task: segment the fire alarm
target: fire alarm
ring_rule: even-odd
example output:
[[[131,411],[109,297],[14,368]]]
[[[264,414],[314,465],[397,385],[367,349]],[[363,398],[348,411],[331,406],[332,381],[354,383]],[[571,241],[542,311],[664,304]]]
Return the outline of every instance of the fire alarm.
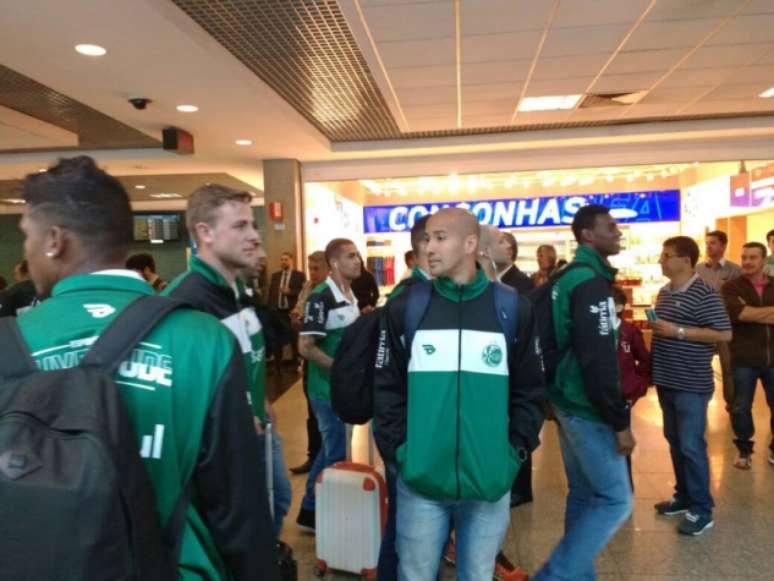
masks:
[[[282,204],[279,202],[270,202],[268,205],[268,211],[270,219],[278,222],[282,221],[283,217]]]

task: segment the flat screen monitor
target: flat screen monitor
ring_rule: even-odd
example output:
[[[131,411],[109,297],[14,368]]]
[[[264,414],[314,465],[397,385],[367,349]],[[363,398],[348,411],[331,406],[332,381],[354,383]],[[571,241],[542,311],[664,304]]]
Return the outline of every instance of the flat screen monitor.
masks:
[[[180,236],[180,215],[176,213],[163,214],[163,213],[156,214],[134,214],[134,241],[167,241],[178,240]]]

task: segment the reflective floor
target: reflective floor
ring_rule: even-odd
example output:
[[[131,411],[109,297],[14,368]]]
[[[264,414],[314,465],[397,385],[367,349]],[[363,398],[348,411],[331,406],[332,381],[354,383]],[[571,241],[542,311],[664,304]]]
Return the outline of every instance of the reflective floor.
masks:
[[[752,470],[744,472],[734,468],[735,451],[729,420],[724,408],[720,390],[710,404],[708,436],[713,494],[716,502],[715,528],[697,538],[682,537],[676,533],[677,518],[657,517],[653,509],[654,502],[670,497],[674,483],[667,446],[662,434],[661,413],[653,390],[634,407],[633,424],[638,445],[633,458],[635,489],[635,507],[633,516],[604,551],[597,562],[598,578],[606,580],[711,580],[774,579],[774,466],[768,465],[766,452],[769,441],[769,413],[760,387],[753,411],[758,432]],[[513,510],[510,529],[503,548],[507,555],[530,573],[537,571],[561,536],[566,488],[555,425],[546,424],[541,446],[534,456],[533,471],[534,503]],[[304,460],[306,450],[305,401],[299,384],[294,386],[276,402],[280,432],[284,439],[287,464],[292,467]],[[294,500],[282,537],[293,547],[299,563],[299,580],[311,580],[315,556],[314,537],[300,531],[294,524],[305,481],[305,476],[291,476]],[[364,454],[365,440],[356,433],[355,459]],[[343,574],[329,574],[327,579],[350,579],[355,577]],[[443,570],[443,579],[454,579],[453,568]]]

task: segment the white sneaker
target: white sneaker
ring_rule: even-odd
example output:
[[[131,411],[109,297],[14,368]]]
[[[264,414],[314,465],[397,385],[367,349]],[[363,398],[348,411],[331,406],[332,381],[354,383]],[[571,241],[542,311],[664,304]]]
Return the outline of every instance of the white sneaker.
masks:
[[[751,456],[748,454],[740,454],[734,464],[734,467],[741,470],[750,470],[752,466],[751,461]],[[771,455],[770,460],[771,462]]]

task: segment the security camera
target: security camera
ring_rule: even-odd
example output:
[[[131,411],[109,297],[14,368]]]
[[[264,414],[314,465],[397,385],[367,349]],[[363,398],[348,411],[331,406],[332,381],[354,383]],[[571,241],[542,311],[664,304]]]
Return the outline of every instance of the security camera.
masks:
[[[151,101],[149,98],[141,97],[129,97],[128,101],[135,109],[140,110],[144,110]]]

